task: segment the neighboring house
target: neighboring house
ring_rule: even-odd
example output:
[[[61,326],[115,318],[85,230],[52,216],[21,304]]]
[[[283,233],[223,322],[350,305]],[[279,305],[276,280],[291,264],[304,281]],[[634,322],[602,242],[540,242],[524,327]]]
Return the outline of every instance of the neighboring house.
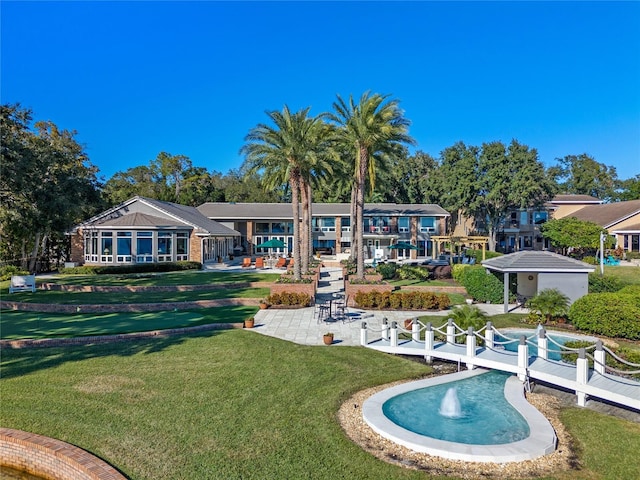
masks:
[[[640,200],[627,201],[584,206],[564,216],[569,216],[577,218],[580,220],[593,222],[607,229],[610,235],[616,236],[616,246],[622,248],[628,252],[640,252]]]
[[[76,226],[71,233],[71,261],[77,264],[104,265],[122,265],[138,263],[148,263],[182,261],[212,262],[227,258],[234,253],[234,247],[240,242],[240,233],[204,216],[195,208],[167,202],[136,196]]]
[[[365,252],[367,258],[404,256],[414,258],[424,257],[433,255],[434,244],[431,240],[432,236],[446,234],[447,219],[450,214],[438,205],[430,204],[387,204],[366,204],[364,210],[364,230]],[[240,232],[244,251],[249,254],[269,253],[267,249],[260,249],[255,246],[274,238],[281,240],[288,246],[282,249],[271,249],[271,253],[290,254],[293,249],[293,218],[291,204],[281,203],[258,204],[254,203],[205,203],[197,208],[202,214]],[[312,207],[313,249],[337,254],[348,252],[351,246],[350,211],[350,203],[314,203]],[[389,248],[393,243],[406,242],[416,246],[418,250],[396,251]]]

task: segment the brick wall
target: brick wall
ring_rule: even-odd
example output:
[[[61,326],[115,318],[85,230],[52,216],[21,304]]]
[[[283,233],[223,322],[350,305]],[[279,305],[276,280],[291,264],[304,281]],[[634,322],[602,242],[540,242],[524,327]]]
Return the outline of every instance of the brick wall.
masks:
[[[70,261],[79,264],[84,264],[84,237],[81,229],[79,229],[77,233],[71,236],[71,257]]]
[[[202,241],[201,237],[196,236],[194,232],[191,232],[189,242],[189,260],[204,263],[202,252]]]
[[[110,465],[98,458],[79,448],[64,442],[32,433],[6,428],[0,428],[0,465],[47,478],[54,478],[60,480],[126,480],[126,478]]]

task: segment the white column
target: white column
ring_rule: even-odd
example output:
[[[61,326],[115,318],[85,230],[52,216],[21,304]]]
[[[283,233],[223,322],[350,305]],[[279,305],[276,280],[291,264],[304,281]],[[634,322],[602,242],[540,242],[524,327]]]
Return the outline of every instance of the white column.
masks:
[[[367,323],[362,321],[361,325],[360,336],[360,340],[361,346],[366,346],[368,343],[368,334]]]
[[[473,327],[469,327],[468,330],[466,340],[466,353],[467,357],[471,358],[475,357],[476,351],[476,338],[474,332]],[[472,361],[467,361],[466,365],[469,370],[472,370],[476,367]]]
[[[597,340],[596,345],[596,349],[594,352],[594,367],[595,371],[601,374],[605,373],[606,356],[606,352],[603,348],[602,340]]]
[[[382,339],[388,341],[389,339],[389,326],[387,318],[383,318],[382,329]]]
[[[416,342],[420,340],[420,325],[418,322],[417,318],[414,318],[412,324],[412,340]]]
[[[509,273],[504,271],[503,297],[504,301],[504,313],[508,313],[509,307]]]
[[[526,343],[526,336],[521,336],[519,345],[518,346],[518,377],[522,382],[526,381],[528,365],[528,346]]]
[[[432,362],[432,356],[429,354],[433,351],[434,345],[434,333],[431,322],[428,322],[425,329],[425,360],[428,364]]]
[[[547,361],[548,357],[548,339],[546,336],[546,332],[544,328],[540,328],[538,332],[537,344],[538,348],[538,358],[541,358]]]
[[[485,333],[485,341],[487,348],[493,348],[494,346],[494,337],[495,331],[494,333],[492,322],[488,321],[486,326]]]
[[[397,347],[398,345],[398,330],[397,323],[396,321],[392,321],[391,325],[390,334],[390,346],[393,347]]]
[[[447,343],[451,344],[455,344],[455,327],[453,324],[453,319],[449,318],[446,331]]]
[[[582,385],[586,385],[588,380],[588,361],[586,357],[585,348],[580,348],[578,358],[576,361],[576,379],[577,387],[576,392],[578,405],[582,407],[586,406],[587,395],[581,388]]]

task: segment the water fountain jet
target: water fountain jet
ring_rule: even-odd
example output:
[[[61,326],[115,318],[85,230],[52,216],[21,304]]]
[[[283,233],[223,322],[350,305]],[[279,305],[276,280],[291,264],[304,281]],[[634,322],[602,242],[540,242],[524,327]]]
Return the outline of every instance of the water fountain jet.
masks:
[[[441,403],[439,411],[440,415],[449,418],[457,418],[462,416],[461,407],[457,394],[457,389],[454,387],[450,387],[447,391]]]

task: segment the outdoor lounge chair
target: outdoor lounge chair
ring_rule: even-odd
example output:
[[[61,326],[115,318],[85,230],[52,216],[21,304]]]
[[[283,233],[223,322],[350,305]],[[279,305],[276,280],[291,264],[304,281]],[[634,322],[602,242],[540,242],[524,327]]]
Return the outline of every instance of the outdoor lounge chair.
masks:
[[[255,263],[255,268],[258,269],[264,269],[264,258],[262,257],[257,257]]]
[[[252,262],[250,257],[246,257],[243,259],[242,268],[248,268],[252,266]]]
[[[286,258],[282,257],[280,257],[275,265],[275,268],[283,269],[286,268],[286,264],[287,262]]]

